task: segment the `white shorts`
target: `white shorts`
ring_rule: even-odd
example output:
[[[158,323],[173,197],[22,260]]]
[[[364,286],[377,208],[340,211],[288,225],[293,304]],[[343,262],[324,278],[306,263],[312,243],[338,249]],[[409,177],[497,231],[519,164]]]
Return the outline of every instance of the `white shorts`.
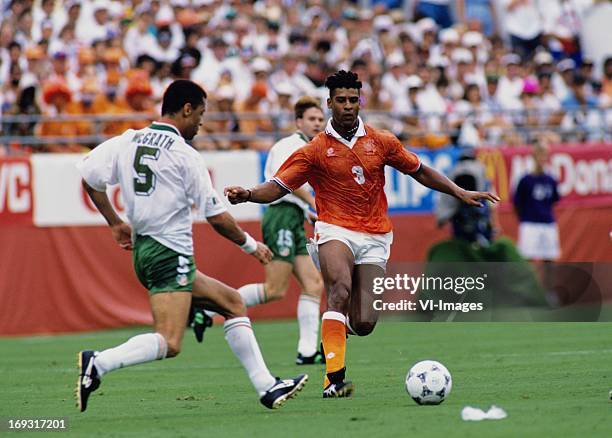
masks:
[[[334,240],[340,241],[347,245],[354,255],[354,264],[378,264],[384,267],[390,256],[390,249],[393,239],[393,233],[391,232],[384,234],[372,234],[354,231],[335,225],[326,223],[318,220],[315,225],[315,240],[318,245]]]
[[[560,257],[560,249],[558,228],[556,223],[544,223],[522,222],[519,226],[519,233],[518,244],[519,250],[522,256],[528,259],[545,260],[554,260]]]

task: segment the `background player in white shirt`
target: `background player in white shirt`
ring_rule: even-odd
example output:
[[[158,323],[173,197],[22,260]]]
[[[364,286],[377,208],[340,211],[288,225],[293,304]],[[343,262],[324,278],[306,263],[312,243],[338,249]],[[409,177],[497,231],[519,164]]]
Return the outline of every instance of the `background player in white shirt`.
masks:
[[[313,219],[315,208],[314,200],[307,183],[300,188],[271,203],[264,215],[262,223],[262,232],[264,241],[273,251],[273,259],[265,268],[266,278],[265,283],[247,284],[239,289],[247,307],[283,298],[288,288],[291,274],[295,276],[302,289],[298,302],[297,313],[299,329],[299,337],[296,361],[297,365],[320,363],[324,362],[324,357],[318,350],[320,299],[323,288],[322,279],[306,249],[306,237],[304,227],[304,216]],[[296,102],[294,109],[297,131],[293,134],[280,140],[270,149],[265,166],[265,181],[270,180],[289,156],[308,142],[324,129],[324,114],[317,99],[305,95]]]
[[[130,130],[101,144],[87,155],[78,166],[86,191],[111,228],[112,236],[123,249],[133,250],[134,267],[140,281],[149,290],[155,332],[135,336],[119,346],[99,352],[87,349],[78,353],[79,376],[76,391],[78,407],[84,412],[90,394],[98,388],[103,375],[115,369],[179,355],[192,296],[205,301],[208,307],[225,317],[225,337],[232,350],[244,367],[263,404],[270,409],[279,407],[303,387],[308,377],[304,374],[294,379],[280,380],[271,375],[265,364],[252,330],[243,301],[237,291],[197,271],[193,260],[192,207],[205,211],[212,188],[209,174],[202,156],[185,142],[193,138],[199,129],[206,106],[206,92],[192,81],[178,80],[170,84],[163,96],[161,121],[141,130]],[[122,221],[113,208],[106,194],[106,185],[120,183],[129,224]],[[250,252],[263,249],[247,234],[243,248]]]

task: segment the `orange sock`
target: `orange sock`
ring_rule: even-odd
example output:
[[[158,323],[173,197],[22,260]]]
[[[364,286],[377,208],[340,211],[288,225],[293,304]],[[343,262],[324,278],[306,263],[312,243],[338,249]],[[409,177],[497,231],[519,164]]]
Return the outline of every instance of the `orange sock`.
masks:
[[[326,375],[324,381],[324,389],[330,383],[327,377],[327,373],[332,373],[340,370],[345,367],[346,331],[345,320],[344,315],[337,312],[328,312],[324,312],[321,329],[323,348],[326,358]]]

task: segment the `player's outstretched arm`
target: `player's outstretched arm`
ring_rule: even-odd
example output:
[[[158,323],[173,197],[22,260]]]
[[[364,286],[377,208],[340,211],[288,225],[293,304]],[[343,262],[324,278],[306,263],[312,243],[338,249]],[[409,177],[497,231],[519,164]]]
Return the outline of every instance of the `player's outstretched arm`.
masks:
[[[481,206],[480,200],[487,200],[493,203],[499,202],[500,198],[495,194],[488,192],[467,191],[461,188],[444,175],[432,168],[422,163],[420,170],[415,174],[410,175],[417,181],[425,186],[434,190],[448,194],[455,197],[468,205]]]
[[[281,198],[289,192],[274,181],[269,181],[258,185],[250,189],[244,189],[243,187],[235,186],[226,187],[223,193],[227,196],[230,203],[235,204],[247,202],[251,202],[264,204],[269,203]]]
[[[114,209],[106,193],[95,190],[84,180],[82,180],[82,184],[88,195],[96,207],[106,220],[111,230],[113,237],[122,249],[132,250],[131,228],[127,223],[123,222]]]
[[[223,213],[208,217],[207,220],[215,230],[216,232],[237,245],[247,253],[252,255],[263,264],[267,264],[272,258],[272,251],[264,244],[257,241],[247,233],[240,228],[235,219],[228,211]]]

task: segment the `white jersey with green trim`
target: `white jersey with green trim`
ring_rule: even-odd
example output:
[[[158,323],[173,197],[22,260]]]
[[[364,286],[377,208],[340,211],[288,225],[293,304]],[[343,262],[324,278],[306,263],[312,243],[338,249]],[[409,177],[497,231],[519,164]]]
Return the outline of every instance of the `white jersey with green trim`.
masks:
[[[205,216],[208,200],[215,195],[207,167],[201,154],[188,145],[175,127],[167,123],[155,122],[148,127],[140,130],[128,130],[121,135],[107,140],[88,153],[77,166],[82,178],[96,191],[105,191],[107,185],[119,183],[126,209],[126,213],[134,234],[149,236],[176,252],[189,255],[193,255],[192,225],[193,221],[192,210],[194,206],[200,210],[199,215]]]
[[[264,177],[266,181],[270,181],[287,158],[297,150],[309,142],[308,138],[300,131],[298,131],[287,137],[282,138],[276,143],[272,147],[269,151],[264,170]],[[277,204],[281,202],[288,202],[296,204],[306,212],[309,208],[309,204],[292,194],[288,194],[270,204]],[[302,187],[312,192],[310,187],[306,182]]]

